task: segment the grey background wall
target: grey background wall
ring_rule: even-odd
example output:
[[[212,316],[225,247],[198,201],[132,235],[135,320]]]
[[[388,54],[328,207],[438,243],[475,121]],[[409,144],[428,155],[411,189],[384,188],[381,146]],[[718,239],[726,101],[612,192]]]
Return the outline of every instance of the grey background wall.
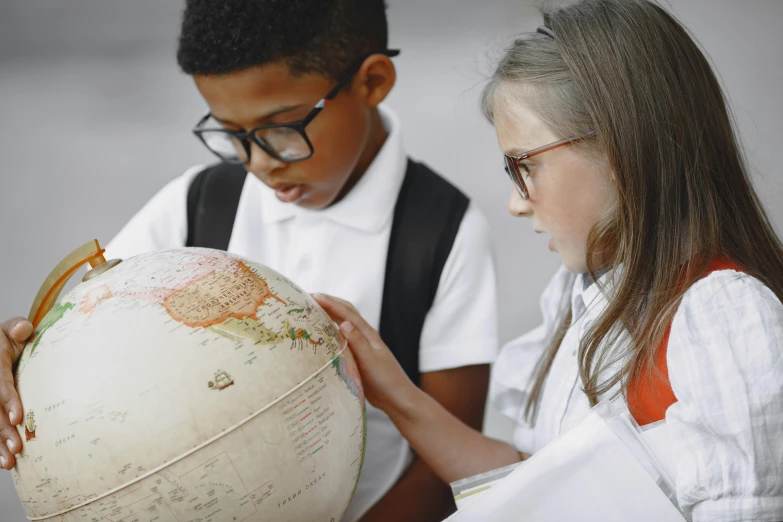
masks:
[[[174,57],[181,0],[137,0],[126,2],[103,0],[4,0],[0,19],[0,318],[26,314],[42,279],[64,254],[93,236],[107,242],[126,221],[159,187],[191,165],[211,159],[188,131],[205,107],[188,78],[178,72]],[[528,222],[512,220],[504,210],[510,186],[503,173],[493,131],[478,114],[477,101],[482,83],[491,70],[491,60],[514,33],[535,28],[540,21],[530,0],[388,0],[392,45],[405,51],[396,61],[400,79],[388,102],[402,116],[405,144],[412,155],[426,161],[473,196],[493,225],[500,278],[501,336],[505,341],[536,325],[540,317],[536,299],[559,262],[546,248],[546,240],[533,234]],[[779,231],[783,229],[783,179],[776,153],[783,141],[783,70],[779,57],[783,46],[783,0],[672,0],[665,4],[693,31],[716,65],[733,105],[757,185]],[[21,522],[25,519],[7,472],[0,472],[0,522]],[[490,410],[486,432],[507,438],[510,426]]]

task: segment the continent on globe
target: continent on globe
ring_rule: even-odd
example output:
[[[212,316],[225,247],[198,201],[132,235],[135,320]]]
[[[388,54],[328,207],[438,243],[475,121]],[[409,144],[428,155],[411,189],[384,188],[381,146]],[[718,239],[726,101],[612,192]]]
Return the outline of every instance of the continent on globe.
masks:
[[[52,310],[46,315],[34,333],[32,341],[32,346],[29,354],[32,355],[39,344],[44,334],[62,318],[66,312],[73,309],[75,305],[71,302],[63,301],[56,304]]]
[[[86,294],[85,295],[82,300],[78,311],[85,314],[92,314],[101,303],[113,297],[112,293],[108,286],[102,285],[95,288]]]
[[[191,327],[207,327],[220,324],[230,318],[239,319],[247,318],[257,319],[258,308],[268,299],[274,299],[285,305],[284,301],[270,291],[268,285],[264,279],[256,275],[247,265],[238,261],[239,272],[229,271],[215,271],[191,283],[165,298],[164,305],[172,318]]]

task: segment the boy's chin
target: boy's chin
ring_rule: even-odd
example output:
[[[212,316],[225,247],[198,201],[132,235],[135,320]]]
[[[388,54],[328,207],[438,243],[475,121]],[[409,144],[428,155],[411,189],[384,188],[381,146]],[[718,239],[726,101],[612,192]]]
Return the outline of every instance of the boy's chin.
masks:
[[[305,193],[297,200],[291,203],[301,208],[314,211],[323,210],[332,205],[334,198],[327,198],[320,194]]]

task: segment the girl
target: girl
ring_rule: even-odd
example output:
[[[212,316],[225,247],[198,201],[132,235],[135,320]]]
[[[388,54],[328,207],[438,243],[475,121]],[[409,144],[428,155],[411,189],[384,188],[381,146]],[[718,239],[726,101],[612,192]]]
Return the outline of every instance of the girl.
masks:
[[[581,421],[598,401],[621,394],[639,424],[665,419],[672,429],[677,466],[675,480],[680,507],[695,520],[783,520],[783,249],[751,185],[720,86],[705,57],[683,27],[660,7],[645,0],[586,0],[544,13],[545,26],[513,42],[483,94],[483,110],[495,128],[513,186],[509,207],[512,215],[528,217],[536,231],[551,235],[550,246],[564,261],[540,300],[545,324],[506,346],[494,368],[490,395],[497,408],[517,422],[511,446],[466,427],[409,381],[379,337],[348,303],[318,295],[319,301],[340,325],[359,363],[370,402],[386,411],[421,457],[446,483],[515,462],[533,453]]]

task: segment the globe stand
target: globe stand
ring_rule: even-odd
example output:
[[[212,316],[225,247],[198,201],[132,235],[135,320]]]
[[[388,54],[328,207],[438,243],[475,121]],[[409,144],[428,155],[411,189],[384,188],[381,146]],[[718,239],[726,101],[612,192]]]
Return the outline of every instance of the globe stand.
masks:
[[[89,263],[91,268],[81,281],[87,281],[103,273],[119,264],[122,260],[114,259],[107,261],[103,255],[105,251],[96,240],[92,240],[73,251],[58,264],[47,277],[41,287],[31,308],[28,318],[35,328],[55,304],[67,282],[83,265]]]

